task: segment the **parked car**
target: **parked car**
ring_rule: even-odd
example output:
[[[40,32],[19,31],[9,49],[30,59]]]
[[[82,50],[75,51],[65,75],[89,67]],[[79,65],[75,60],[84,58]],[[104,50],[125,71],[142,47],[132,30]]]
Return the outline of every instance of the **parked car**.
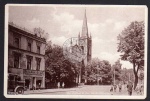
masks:
[[[12,92],[16,94],[23,94],[25,89],[25,81],[20,79],[22,78],[18,75],[16,74],[9,73],[8,76],[8,93]]]

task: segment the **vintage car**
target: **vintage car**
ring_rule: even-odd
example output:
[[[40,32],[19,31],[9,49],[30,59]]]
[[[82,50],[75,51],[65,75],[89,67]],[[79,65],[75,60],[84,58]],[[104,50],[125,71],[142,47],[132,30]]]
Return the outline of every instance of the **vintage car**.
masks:
[[[8,76],[8,93],[11,94],[9,93],[19,94],[23,94],[25,89],[25,81],[20,79],[22,78],[18,75],[16,74],[9,73]]]

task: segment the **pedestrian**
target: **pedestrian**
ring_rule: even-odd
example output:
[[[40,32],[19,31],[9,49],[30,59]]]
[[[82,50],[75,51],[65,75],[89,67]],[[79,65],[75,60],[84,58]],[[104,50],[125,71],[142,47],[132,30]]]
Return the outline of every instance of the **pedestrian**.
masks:
[[[65,85],[63,81],[62,86],[62,88],[64,88],[64,84]]]
[[[39,82],[39,89],[40,91],[41,84]]]
[[[112,96],[113,94],[113,85],[111,85],[110,92]]]
[[[119,87],[119,92],[121,92],[122,88],[122,84],[121,83],[117,86]]]
[[[33,91],[36,90],[35,83],[33,85]]]
[[[127,85],[127,90],[129,95],[131,96],[132,94],[133,85],[131,81],[129,81]]]
[[[142,95],[144,90],[144,87],[141,83],[139,91],[140,95]]]
[[[118,85],[114,84],[114,92],[116,92],[117,86]]]
[[[58,88],[60,88],[60,82],[58,82],[57,85]]]

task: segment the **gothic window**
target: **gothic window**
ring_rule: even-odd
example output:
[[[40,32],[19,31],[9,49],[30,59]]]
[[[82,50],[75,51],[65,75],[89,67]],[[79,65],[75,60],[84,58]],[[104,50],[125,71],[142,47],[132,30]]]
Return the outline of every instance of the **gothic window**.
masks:
[[[36,70],[40,70],[40,66],[41,58],[36,58],[36,67],[37,65]]]
[[[31,70],[32,68],[32,56],[27,56],[27,69]]]
[[[19,68],[19,55],[14,55],[14,68]]]
[[[20,44],[19,40],[19,39],[20,38],[16,37],[14,39],[14,46],[17,48],[19,48],[19,42]]]

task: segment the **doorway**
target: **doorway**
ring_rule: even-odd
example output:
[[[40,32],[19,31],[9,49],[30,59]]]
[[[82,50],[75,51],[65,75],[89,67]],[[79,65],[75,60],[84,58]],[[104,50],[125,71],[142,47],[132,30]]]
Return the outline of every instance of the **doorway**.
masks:
[[[27,87],[27,89],[30,89],[30,80],[29,79],[25,79],[25,87]]]

